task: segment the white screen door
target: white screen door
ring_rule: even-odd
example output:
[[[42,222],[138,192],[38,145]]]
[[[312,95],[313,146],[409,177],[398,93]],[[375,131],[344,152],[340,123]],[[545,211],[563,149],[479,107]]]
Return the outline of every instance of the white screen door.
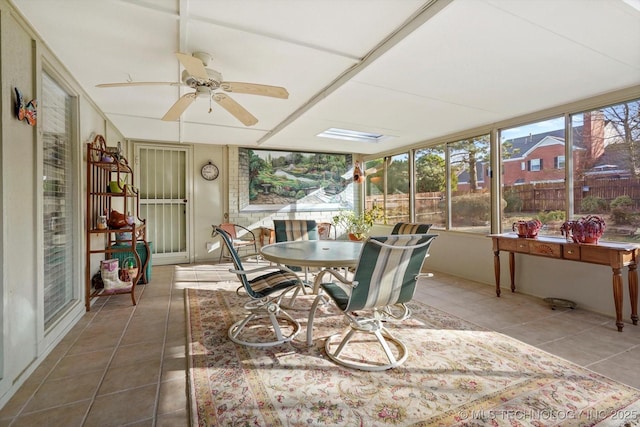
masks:
[[[137,182],[140,192],[140,207],[141,217],[147,220],[147,238],[151,243],[153,265],[181,263],[188,263],[190,259],[190,240],[188,236],[190,226],[188,218],[190,218],[187,192],[188,149],[184,147],[168,147],[157,145],[136,144]]]

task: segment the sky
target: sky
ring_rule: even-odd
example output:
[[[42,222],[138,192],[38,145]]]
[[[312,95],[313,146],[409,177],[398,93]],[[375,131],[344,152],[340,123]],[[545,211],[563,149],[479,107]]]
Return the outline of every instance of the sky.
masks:
[[[560,117],[517,127],[502,130],[500,134],[502,141],[529,135],[530,134],[537,134],[565,128],[564,127],[564,117]]]

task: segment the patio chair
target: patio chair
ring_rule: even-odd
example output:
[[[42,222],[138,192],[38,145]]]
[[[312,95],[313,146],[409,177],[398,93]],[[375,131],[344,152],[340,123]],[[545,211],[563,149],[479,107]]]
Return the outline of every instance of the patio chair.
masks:
[[[254,233],[246,227],[237,224],[229,223],[224,223],[217,226],[226,232],[231,239],[232,245],[238,254],[240,251],[253,250],[252,252],[245,253],[243,257],[254,255],[256,256],[256,260],[258,260],[257,241]],[[225,246],[222,246],[220,253],[219,262],[221,262],[225,252]],[[212,236],[215,232],[215,228],[212,234]]]
[[[327,222],[319,222],[318,224],[317,222],[318,232],[318,236],[320,240],[327,240],[331,238],[332,224],[333,223]]]
[[[317,222],[314,220],[273,220],[276,242],[294,241],[303,240],[317,240],[319,239]],[[294,271],[302,271],[301,267],[293,266],[288,266],[286,267]],[[305,280],[307,279],[308,269],[305,269]]]
[[[427,234],[431,228],[432,224],[424,223],[413,223],[399,222],[395,224],[393,229],[391,233],[392,235],[413,234]],[[398,307],[398,305],[392,305],[387,308],[387,312],[391,313],[395,311]],[[431,277],[434,275],[431,273],[424,273],[423,276],[427,277]],[[405,307],[400,307],[400,310],[403,311]],[[427,253],[426,258],[430,255]]]
[[[281,307],[281,301],[288,292],[304,287],[302,282],[296,273],[278,266],[262,266],[248,270],[244,269],[241,260],[236,251],[230,235],[223,228],[213,225],[214,235],[220,236],[232,259],[235,268],[228,271],[236,274],[241,283],[237,293],[243,288],[250,299],[243,307],[249,312],[245,318],[234,323],[228,330],[228,337],[235,343],[248,346],[259,347],[268,347],[288,342],[295,338],[301,328],[300,324]],[[270,334],[264,332],[264,328],[270,329],[274,339],[265,340]],[[282,332],[285,327],[289,329],[286,334]],[[266,319],[270,319],[267,324]]]
[[[432,225],[433,224],[419,223],[411,223],[399,222],[395,224],[395,225],[391,233],[392,235],[405,234],[424,234],[428,233]]]
[[[409,317],[410,309],[404,304],[412,299],[423,262],[431,244],[436,235],[418,234],[414,235],[396,235],[371,237],[365,242],[353,280],[349,280],[335,270],[323,270],[321,274],[331,274],[336,281],[319,284],[321,291],[312,304],[307,326],[307,344],[312,345],[313,324],[318,304],[331,300],[350,323],[343,333],[330,336],[326,339],[325,350],[329,358],[339,364],[352,368],[371,371],[386,370],[400,365],[406,360],[408,353],[405,344],[393,336],[385,326],[385,322],[392,320],[403,320]],[[401,316],[391,315],[387,307],[400,304],[405,308]],[[372,334],[377,340],[352,340],[356,334]],[[377,351],[373,357],[372,344],[381,346],[383,351]],[[395,352],[391,348],[389,343],[395,344]]]

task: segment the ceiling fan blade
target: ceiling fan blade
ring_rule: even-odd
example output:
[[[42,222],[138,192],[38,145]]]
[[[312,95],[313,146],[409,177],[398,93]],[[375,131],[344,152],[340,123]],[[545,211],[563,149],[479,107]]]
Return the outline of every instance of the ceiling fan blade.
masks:
[[[167,112],[162,118],[163,121],[173,121],[178,120],[184,111],[194,102],[197,97],[196,93],[188,93],[179,98]]]
[[[190,75],[196,78],[204,80],[208,80],[209,78],[208,74],[202,61],[194,56],[178,52],[176,55],[180,62]]]
[[[273,97],[283,99],[287,99],[289,95],[288,91],[282,87],[240,82],[222,82],[219,87],[228,92],[249,94]]]
[[[101,87],[105,88],[108,87],[119,87],[142,86],[179,86],[182,84],[178,82],[122,82],[118,83],[105,83],[96,85],[96,87]]]
[[[213,95],[213,100],[235,117],[246,126],[250,126],[254,125],[258,122],[257,118],[250,113],[243,107],[234,100],[226,95],[221,93],[217,93]]]

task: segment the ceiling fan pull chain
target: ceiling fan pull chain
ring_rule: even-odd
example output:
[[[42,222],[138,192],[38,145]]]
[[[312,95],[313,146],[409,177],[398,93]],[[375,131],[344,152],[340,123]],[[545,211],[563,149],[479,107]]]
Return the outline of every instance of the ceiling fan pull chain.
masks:
[[[211,113],[212,111],[212,95],[210,95],[209,100],[209,104],[210,104],[208,113]]]

